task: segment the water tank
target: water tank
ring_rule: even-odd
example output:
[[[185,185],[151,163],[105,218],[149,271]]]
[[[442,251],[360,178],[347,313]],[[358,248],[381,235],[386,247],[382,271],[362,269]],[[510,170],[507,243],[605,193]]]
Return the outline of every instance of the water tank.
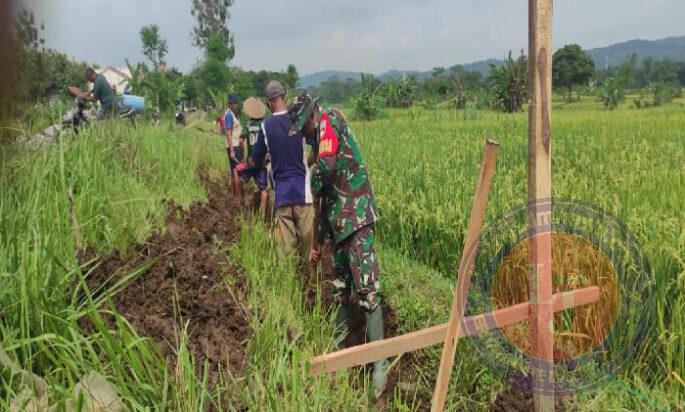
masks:
[[[145,98],[141,96],[129,95],[126,94],[121,96],[121,102],[122,106],[132,108],[135,112],[140,113],[144,112],[145,106]]]

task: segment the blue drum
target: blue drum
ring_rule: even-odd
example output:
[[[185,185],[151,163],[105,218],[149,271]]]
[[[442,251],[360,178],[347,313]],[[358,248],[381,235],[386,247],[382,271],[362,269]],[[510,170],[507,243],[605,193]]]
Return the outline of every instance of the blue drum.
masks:
[[[133,109],[137,113],[143,113],[145,109],[145,98],[141,96],[129,95],[130,94],[125,94],[121,96],[121,104],[122,108],[129,108]]]

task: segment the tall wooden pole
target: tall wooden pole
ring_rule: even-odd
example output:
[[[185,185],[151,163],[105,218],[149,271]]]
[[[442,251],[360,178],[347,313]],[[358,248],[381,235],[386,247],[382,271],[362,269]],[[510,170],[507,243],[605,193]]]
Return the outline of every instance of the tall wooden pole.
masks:
[[[467,231],[462,256],[457,275],[457,285],[451,307],[449,320],[446,331],[442,355],[432,401],[431,412],[442,412],[444,408],[459,337],[462,333],[462,322],[477,250],[485,215],[492,180],[495,173],[496,161],[499,150],[499,144],[489,139],[486,143],[475,195],[473,201],[471,213],[467,226]]]
[[[528,66],[529,108],[529,196],[529,234],[530,304],[531,347],[532,355],[531,368],[534,403],[535,411],[554,411],[553,334],[553,309],[551,221],[552,213],[551,203],[552,189],[551,149],[552,67],[552,36],[553,0],[529,0],[529,62]]]

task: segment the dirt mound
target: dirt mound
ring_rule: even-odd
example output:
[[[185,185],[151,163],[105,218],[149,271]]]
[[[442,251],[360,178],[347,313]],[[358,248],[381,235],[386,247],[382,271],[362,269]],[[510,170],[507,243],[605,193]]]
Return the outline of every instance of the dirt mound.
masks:
[[[218,382],[219,366],[234,375],[241,375],[245,369],[245,342],[251,335],[247,310],[236,295],[246,288],[245,278],[228,260],[217,245],[235,242],[239,235],[238,208],[231,194],[228,180],[214,182],[204,178],[210,199],[207,204],[194,203],[187,212],[169,202],[165,231],[152,236],[143,244],[137,245],[129,255],[123,256],[117,251],[99,258],[91,267],[92,272],[86,281],[92,292],[104,285],[112,285],[124,276],[137,270],[153,259],[157,259],[153,266],[133,283],[113,298],[116,308],[134,327],[139,334],[154,339],[172,368],[176,361],[173,348],[178,346],[179,325],[187,325],[189,334],[189,347],[199,366],[207,360],[210,366],[210,382],[213,386]],[[92,260],[95,255],[91,249],[79,256],[82,263]],[[228,280],[232,284],[230,289],[222,284]]]
[[[515,411],[527,412],[533,410],[532,381],[530,375],[514,374],[508,380],[507,386],[499,393],[494,401],[491,405],[491,411],[496,412],[506,412]],[[561,412],[566,410],[566,403],[564,398],[557,395],[555,399],[555,411]]]

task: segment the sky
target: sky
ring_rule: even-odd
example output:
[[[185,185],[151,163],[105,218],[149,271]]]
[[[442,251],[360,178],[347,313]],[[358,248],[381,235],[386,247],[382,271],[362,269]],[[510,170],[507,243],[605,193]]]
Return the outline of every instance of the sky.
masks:
[[[503,58],[509,50],[517,51],[527,47],[527,0],[357,0],[335,1],[309,0],[234,0],[229,25],[235,36],[236,55],[231,64],[250,70],[284,70],[288,64],[294,63],[301,75],[321,70],[350,70],[379,74],[388,70],[428,70],[433,67],[467,63],[494,57]],[[195,22],[190,13],[190,0],[24,0],[23,5],[34,11],[37,20],[45,23],[46,44],[76,59],[103,65],[125,66],[125,59],[143,61],[139,31],[143,25],[158,24],[162,35],[168,42],[168,64],[187,72],[202,58],[202,52],[191,45],[191,31]],[[655,39],[685,35],[682,19],[685,14],[685,0],[554,0],[554,47],[576,42],[586,49],[605,46],[630,39]]]

